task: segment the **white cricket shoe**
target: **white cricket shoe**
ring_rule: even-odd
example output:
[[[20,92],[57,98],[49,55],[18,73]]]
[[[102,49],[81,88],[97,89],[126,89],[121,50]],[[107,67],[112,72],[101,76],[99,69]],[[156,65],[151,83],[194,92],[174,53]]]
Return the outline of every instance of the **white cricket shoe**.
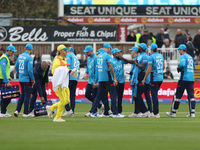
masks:
[[[193,113],[188,115],[187,114],[186,118],[195,118],[195,114]]]
[[[85,117],[90,117],[91,115],[91,113],[89,111],[86,115],[85,113]]]
[[[11,115],[6,111],[5,117],[12,117],[12,115]]]
[[[147,112],[143,113],[142,113],[140,117],[144,118],[149,117],[150,113],[148,110]]]
[[[54,118],[53,122],[65,122],[66,120],[59,118],[61,119],[58,119]]]
[[[113,114],[111,110],[108,111],[109,115],[112,115]]]
[[[92,118],[99,117],[99,114],[97,113],[92,113],[91,116]]]
[[[119,113],[116,115],[116,118],[122,118],[126,117],[126,116]],[[113,116],[114,116],[114,115],[113,114]]]
[[[14,112],[14,116],[17,117],[18,117],[19,113],[17,110]]]
[[[103,115],[98,115],[99,118],[107,118],[105,117],[109,118],[109,115],[107,115],[101,114]]]
[[[98,114],[102,114],[104,109],[104,106],[103,103],[100,109],[99,107]]]
[[[35,117],[34,112],[34,110],[28,114],[28,117]]]
[[[49,107],[52,107],[48,105],[46,106],[47,114],[49,117],[50,118],[54,117],[52,115],[52,113],[51,108]]]
[[[152,114],[148,116],[150,117],[148,118],[160,118],[159,112],[157,115]]]
[[[24,114],[21,116],[25,118],[28,117],[30,116],[27,114]]]
[[[132,113],[132,114],[127,117],[133,118],[136,117],[137,119],[138,115],[139,114]]]
[[[175,118],[176,117],[176,113],[168,112],[166,112],[166,115],[170,117]]]
[[[0,116],[0,118],[4,118],[5,116],[6,115],[1,113]]]
[[[74,117],[74,112],[71,110],[70,109],[68,116],[69,117]]]

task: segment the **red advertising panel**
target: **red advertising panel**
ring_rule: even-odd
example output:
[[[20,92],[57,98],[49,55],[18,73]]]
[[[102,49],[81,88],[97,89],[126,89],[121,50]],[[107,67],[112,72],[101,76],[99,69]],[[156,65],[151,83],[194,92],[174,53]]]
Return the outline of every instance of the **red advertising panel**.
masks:
[[[65,17],[65,20],[67,20],[70,22],[72,22],[78,24],[138,24],[147,24],[145,23],[152,24],[161,24],[165,23],[170,24],[183,24],[181,23],[188,24],[199,24],[200,22],[200,17],[169,17],[171,16],[165,17],[159,17],[161,16],[155,17],[157,16],[152,17],[142,16],[138,17],[134,16],[123,16],[125,17],[117,16],[113,16],[109,17],[105,16],[91,16],[87,17],[83,16],[72,16],[68,17]],[[64,21],[59,21],[59,24],[65,24],[68,22]]]
[[[158,95],[159,99],[173,99],[174,94],[176,90],[177,83],[175,82],[163,82],[158,92]],[[87,82],[78,82],[78,83],[76,91],[76,99],[85,99],[85,93]],[[123,98],[126,99],[131,99],[132,95],[132,89],[129,82],[127,82],[126,81],[124,90],[124,94]],[[52,85],[52,83],[50,82],[48,87],[46,88],[47,94],[48,99],[58,99],[58,98],[53,90]],[[194,94],[196,99],[200,99],[200,83],[195,83],[194,86]],[[186,99],[187,99],[187,93],[185,90],[183,97],[181,98]],[[19,82],[11,82],[12,85],[20,85]]]

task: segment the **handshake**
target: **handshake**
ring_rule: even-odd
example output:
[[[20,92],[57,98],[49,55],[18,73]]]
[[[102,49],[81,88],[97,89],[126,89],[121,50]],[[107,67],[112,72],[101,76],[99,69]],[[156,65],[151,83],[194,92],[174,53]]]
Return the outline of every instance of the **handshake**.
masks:
[[[78,68],[73,68],[75,69],[71,69],[69,72],[70,74],[73,78],[77,78],[78,76],[78,72],[79,74]]]

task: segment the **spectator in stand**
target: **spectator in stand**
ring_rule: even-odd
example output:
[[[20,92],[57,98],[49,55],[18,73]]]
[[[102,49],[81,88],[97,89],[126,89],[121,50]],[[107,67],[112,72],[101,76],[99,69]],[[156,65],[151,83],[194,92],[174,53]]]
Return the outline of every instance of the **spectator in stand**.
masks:
[[[154,33],[150,32],[149,35],[151,36],[152,42],[153,43],[157,44],[156,43],[156,36],[152,34]]]
[[[173,46],[170,44],[169,39],[165,39],[164,42],[164,43],[161,48],[163,53],[163,56],[165,60],[168,60],[169,57],[171,61],[172,59]]]
[[[149,39],[147,42],[148,52],[149,57],[151,54],[150,45],[152,44],[152,40]]]
[[[186,34],[190,32],[189,31],[188,29],[184,29],[184,36],[188,35]]]
[[[143,43],[147,44],[147,42],[150,38],[151,41],[152,39],[151,35],[148,34],[148,30],[146,29],[145,28],[144,33],[141,37],[140,36],[139,43]]]
[[[173,75],[170,70],[170,67],[168,65],[166,68],[166,71],[163,75],[165,80],[166,79],[174,79]]]
[[[57,49],[54,49],[51,53],[51,57],[52,61],[53,61],[57,54]]]
[[[192,42],[192,38],[188,38],[187,43],[186,41],[186,46],[187,48],[186,53],[190,55],[193,59],[194,61],[195,53],[196,53],[196,49],[193,43]]]
[[[165,39],[168,38],[171,44],[171,40],[169,34],[170,30],[167,26],[164,30],[164,35]]]
[[[10,77],[15,80],[20,78],[19,77],[19,76],[16,71],[14,67],[13,71],[10,72]]]
[[[178,48],[181,43],[181,41],[183,37],[183,35],[181,29],[177,29],[177,33],[175,37],[175,48]]]
[[[136,37],[134,32],[133,29],[127,37],[127,40],[125,41],[131,42],[135,42],[136,41]]]
[[[191,37],[190,33],[188,31],[185,36],[182,38],[181,43],[182,44],[186,45],[187,43],[187,41],[191,41],[192,38]]]
[[[85,55],[81,54],[81,58],[79,60],[80,64],[80,68],[85,68],[87,65],[87,61],[84,56]]]
[[[33,67],[35,67],[36,63],[40,62],[41,60],[40,56],[38,55],[40,54],[35,54],[35,56],[33,62]]]
[[[3,47],[0,47],[0,58],[5,52],[5,51]]]
[[[198,64],[199,60],[200,48],[200,30],[199,28],[198,33],[199,34],[195,35],[193,43],[196,49],[196,54],[195,52],[196,58],[196,62],[194,63]]]
[[[169,39],[170,42],[169,34],[164,34],[164,28],[161,28],[159,33],[157,33],[156,38],[156,43],[158,46],[158,48],[161,48],[164,43],[165,38],[166,39]]]
[[[15,65],[14,55],[10,57],[9,56],[10,64],[11,65]]]
[[[140,41],[141,34],[139,28],[135,33],[136,38],[136,42],[139,44],[140,44],[139,39]]]

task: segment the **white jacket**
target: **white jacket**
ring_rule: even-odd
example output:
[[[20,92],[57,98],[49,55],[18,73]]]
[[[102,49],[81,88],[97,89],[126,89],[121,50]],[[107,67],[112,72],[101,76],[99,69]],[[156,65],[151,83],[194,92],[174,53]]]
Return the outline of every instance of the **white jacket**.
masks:
[[[54,74],[52,78],[53,91],[56,92],[58,88],[61,88],[59,87],[64,88],[62,87],[68,88],[69,84],[69,69],[67,67],[61,66],[57,68],[56,67]]]

